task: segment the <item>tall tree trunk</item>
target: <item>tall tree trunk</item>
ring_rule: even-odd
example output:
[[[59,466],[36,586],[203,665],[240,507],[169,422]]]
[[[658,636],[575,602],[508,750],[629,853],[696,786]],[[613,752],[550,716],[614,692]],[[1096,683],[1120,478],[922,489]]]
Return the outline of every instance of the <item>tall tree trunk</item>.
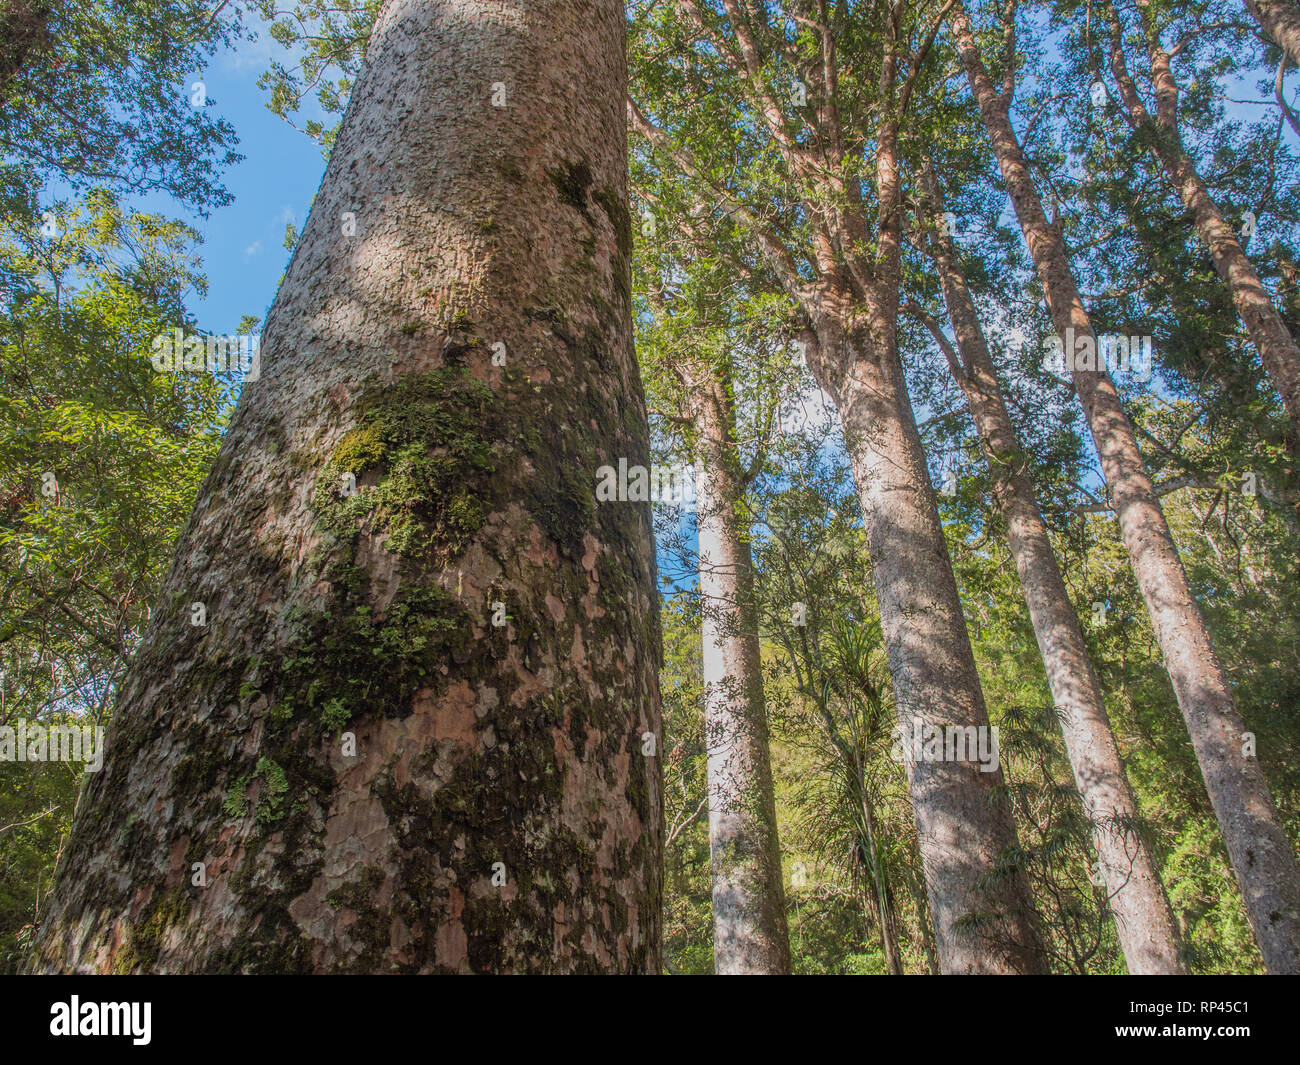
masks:
[[[1300,10],[1292,0],[1245,0],[1245,5],[1272,38],[1286,53],[1296,66],[1300,66]]]
[[[1243,751],[1244,726],[1192,592],[1129,421],[1110,375],[1104,371],[1075,370],[1072,377],[1100,458],[1123,539],[1175,691],[1265,964],[1273,972],[1300,972],[1300,874],[1258,762]],[[949,17],[963,63],[1059,334],[1096,339],[1071,271],[1061,234],[1046,219],[1026,161],[1008,117],[1008,102],[997,92],[985,69],[963,7],[958,1]]]
[[[1018,860],[1019,845],[1000,766],[979,765],[973,757],[934,759],[916,740],[953,729],[991,738],[991,728],[898,352],[897,319],[901,272],[902,187],[899,160],[899,119],[883,107],[876,131],[875,171],[878,201],[874,262],[850,261],[851,283],[847,295],[832,259],[823,258],[826,288],[809,310],[818,346],[813,371],[837,406],[862,512],[923,864],[939,962],[944,973],[1034,973],[1048,970],[1047,956],[1027,877]],[[899,30],[895,23],[879,76],[882,95],[893,96],[897,89]]]
[[[1195,227],[1229,293],[1294,426],[1300,430],[1300,350],[1232,228],[1223,217],[1189,155],[1182,146],[1177,117],[1179,91],[1167,53],[1161,48],[1146,2],[1137,3],[1147,41],[1157,105],[1157,118],[1148,112],[1127,69],[1122,47],[1122,29],[1113,4],[1106,5],[1110,28],[1110,65],[1119,85],[1126,120],[1135,131],[1147,133],[1152,151],[1192,217]]]
[[[954,576],[892,334],[892,323],[878,318],[874,335],[850,335],[834,321],[820,322],[818,345],[827,363],[852,365],[852,371],[833,395],[841,418],[862,510],[923,863],[940,967],[946,973],[1045,972],[1046,958],[1026,876],[1009,858],[1019,847],[1000,768],[987,772],[973,759],[953,760],[917,757],[914,736],[944,735],[945,726],[990,730]]]
[[[719,974],[787,974],[791,964],[761,668],[751,548],[739,509],[745,486],[735,446],[733,410],[725,385],[714,377],[701,383],[694,419],[698,431],[697,502],[699,577],[702,612],[709,835],[711,858],[715,971]]]
[[[1004,402],[978,314],[949,237],[940,229],[930,246],[959,351],[954,351],[932,318],[923,316],[965,397],[996,484],[995,501],[1006,525],[1009,545],[1020,578],[1076,784],[1084,807],[1129,972],[1135,974],[1184,973],[1176,926],[1151,853],[1132,826],[1140,813],[1129,787],[1097,678],[1026,470],[1020,443]],[[932,174],[926,173],[927,193],[935,218],[942,218],[944,207]]]
[[[38,943],[39,968],[84,971],[659,971],[662,801],[657,756],[659,633],[649,506],[594,500],[599,466],[648,462],[647,423],[631,346],[625,149],[623,8],[610,0],[532,0],[507,8],[473,0],[393,0],[382,9],[329,166],[265,329],[260,380],[248,385],[184,535],[142,648],[122,689],[105,765],[82,806]],[[206,604],[206,625],[192,625],[194,602]]]

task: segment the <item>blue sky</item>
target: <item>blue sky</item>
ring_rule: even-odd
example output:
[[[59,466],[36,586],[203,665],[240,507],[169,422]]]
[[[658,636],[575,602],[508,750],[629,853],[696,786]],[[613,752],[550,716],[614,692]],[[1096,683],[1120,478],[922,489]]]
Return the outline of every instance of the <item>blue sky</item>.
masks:
[[[286,222],[301,228],[326,166],[319,146],[266,108],[267,95],[256,83],[273,57],[286,55],[263,31],[255,42],[241,41],[236,49],[216,55],[207,70],[187,76],[184,85],[187,96],[194,81],[201,77],[214,112],[230,122],[240,139],[237,149],[246,159],[222,173],[223,182],[235,198],[231,205],[214,211],[207,220],[184,213],[172,198],[162,195],[141,200],[141,207],[171,217],[183,218],[204,236],[200,253],[210,287],[206,298],[193,297],[188,304],[202,330],[233,334],[243,314],[263,317],[269,308],[290,254],[283,246]],[[304,118],[323,117],[307,108]]]

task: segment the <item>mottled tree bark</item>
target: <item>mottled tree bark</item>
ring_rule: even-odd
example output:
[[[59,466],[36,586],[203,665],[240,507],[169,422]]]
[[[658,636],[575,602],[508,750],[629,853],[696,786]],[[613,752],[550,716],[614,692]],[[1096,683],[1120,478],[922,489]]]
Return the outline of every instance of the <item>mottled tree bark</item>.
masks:
[[[1300,66],[1300,8],[1291,0],[1245,0],[1245,5],[1272,38],[1286,53],[1296,66]]]
[[[1282,400],[1283,406],[1293,425],[1300,429],[1300,350],[1232,228],[1224,218],[1192,160],[1182,146],[1177,115],[1179,92],[1168,55],[1162,48],[1147,3],[1139,1],[1138,6],[1147,42],[1158,115],[1152,116],[1144,104],[1129,73],[1123,51],[1121,26],[1113,4],[1106,5],[1110,27],[1110,64],[1119,86],[1125,119],[1135,131],[1145,133],[1152,151],[1184,204],[1260,356],[1264,368]]]
[[[781,974],[790,972],[790,955],[761,669],[751,548],[740,508],[745,481],[735,446],[733,409],[725,385],[713,376],[699,382],[693,419],[698,433],[697,520],[703,651],[709,835],[711,859],[715,971],[720,974]]]
[[[1098,453],[1129,558],[1151,619],[1265,963],[1271,972],[1300,972],[1300,874],[1258,761],[1243,748],[1244,725],[1184,571],[1130,423],[1108,372],[1073,370],[1073,380]],[[1068,254],[1059,231],[1047,221],[1028,166],[1009,119],[1008,102],[995,90],[982,61],[963,7],[959,1],[949,16],[958,49],[1059,334],[1096,339],[1070,269]]]
[[[84,971],[657,972],[660,964],[661,802],[657,756],[659,637],[648,505],[594,500],[600,465],[648,462],[646,417],[631,347],[624,118],[624,10],[611,0],[394,0],[383,8],[319,193],[263,333],[261,379],[247,387],[185,533],[143,646],[121,692],[105,765],[83,801],[36,948],[39,969]],[[206,625],[192,625],[191,603],[206,604]]]
[[[956,352],[931,317],[923,316],[965,398],[995,482],[995,502],[1006,525],[1009,547],[1019,575],[1076,784],[1083,803],[1125,959],[1131,974],[1184,973],[1176,925],[1151,853],[1133,827],[1140,813],[1128,784],[1098,682],[1044,522],[1036,502],[1016,431],[1007,411],[978,314],[949,235],[937,226],[930,246],[957,346]],[[936,219],[942,219],[944,209],[934,176],[926,174],[928,200]]]

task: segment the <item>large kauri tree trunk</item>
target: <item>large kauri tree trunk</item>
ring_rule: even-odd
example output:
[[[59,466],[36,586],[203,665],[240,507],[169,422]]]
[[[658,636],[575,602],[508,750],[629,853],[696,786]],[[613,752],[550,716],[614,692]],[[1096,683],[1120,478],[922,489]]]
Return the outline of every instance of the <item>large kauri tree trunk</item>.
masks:
[[[623,8],[610,0],[394,0],[382,10],[321,188],[263,334],[261,379],[248,386],[188,525],[142,648],[122,689],[104,768],[84,797],[37,946],[37,968],[84,971],[656,972],[660,966],[661,804],[656,748],[658,625],[649,506],[594,500],[599,466],[648,462],[646,418],[631,347],[625,153]]]
[[[1248,750],[1244,725],[1185,573],[1130,422],[1108,372],[1075,369],[1072,377],[1100,460],[1127,553],[1150,617],[1265,964],[1271,972],[1300,972],[1300,871],[1257,760]],[[950,17],[958,49],[1059,334],[1096,339],[1075,282],[1061,233],[1047,221],[1030,171],[1009,118],[1007,106],[987,74],[962,4],[956,3]]]
[[[697,517],[707,760],[708,819],[711,860],[715,972],[722,974],[783,974],[791,970],[758,635],[752,555],[741,507],[744,485],[734,438],[734,416],[724,383],[706,379],[699,388],[694,421],[698,430]]]

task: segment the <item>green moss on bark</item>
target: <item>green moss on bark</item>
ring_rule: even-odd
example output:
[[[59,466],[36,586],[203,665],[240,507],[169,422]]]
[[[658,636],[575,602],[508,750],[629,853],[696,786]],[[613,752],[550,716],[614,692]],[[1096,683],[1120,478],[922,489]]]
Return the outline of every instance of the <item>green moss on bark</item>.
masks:
[[[491,388],[461,369],[447,368],[412,376],[362,395],[356,406],[357,426],[341,440],[317,483],[314,505],[322,528],[344,537],[364,528],[388,534],[388,548],[401,555],[436,560],[457,555],[466,548],[491,511],[496,463],[493,444],[499,437],[498,412]],[[348,473],[356,479],[357,491],[349,493]]]
[[[163,939],[169,929],[182,921],[189,912],[190,899],[183,889],[178,887],[165,891],[149,903],[138,921],[129,931],[125,942],[113,959],[112,969],[115,974],[149,973],[155,970]]]
[[[334,597],[328,609],[298,615],[298,631],[273,670],[268,669],[264,689],[276,699],[270,718],[288,723],[310,721],[317,735],[337,734],[350,719],[367,716],[402,716],[409,713],[415,692],[423,686],[437,685],[445,662],[465,656],[472,621],[454,597],[435,586],[405,584],[382,613],[370,605],[365,574],[350,566],[334,585]]]

